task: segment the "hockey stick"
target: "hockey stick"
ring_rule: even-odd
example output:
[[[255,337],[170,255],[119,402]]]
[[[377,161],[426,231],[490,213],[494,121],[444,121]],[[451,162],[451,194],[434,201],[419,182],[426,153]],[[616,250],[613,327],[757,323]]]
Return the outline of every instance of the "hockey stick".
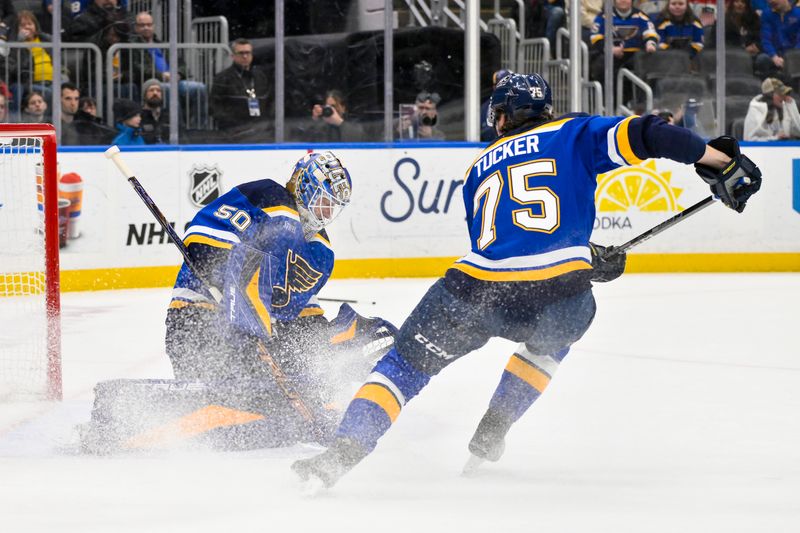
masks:
[[[330,298],[325,298],[319,297],[321,298],[316,298],[320,301],[335,302],[345,303],[364,304],[376,305],[376,301],[361,301],[352,299]]]
[[[128,166],[122,158],[119,148],[115,145],[105,151],[105,156],[113,161],[119,170],[126,178],[140,198],[145,204],[183,256],[185,263],[192,272],[209,290],[217,304],[221,303],[223,294],[215,287],[200,273],[183,242]],[[314,417],[299,394],[292,387],[286,375],[278,364],[269,353],[264,343],[259,340],[257,344],[260,358],[267,364],[277,385],[292,406],[307,422],[312,424],[313,431],[316,435],[318,431]]]
[[[618,254],[626,251],[646,241],[692,215],[713,204],[716,200],[715,196],[710,196],[693,205],[681,212],[648,230],[619,246],[615,246],[609,247],[603,255],[603,259],[608,259]]]

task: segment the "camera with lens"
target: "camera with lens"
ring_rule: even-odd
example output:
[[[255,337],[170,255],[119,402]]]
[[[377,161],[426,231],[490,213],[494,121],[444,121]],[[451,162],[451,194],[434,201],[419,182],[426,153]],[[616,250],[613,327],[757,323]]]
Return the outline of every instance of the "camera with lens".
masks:
[[[333,115],[334,111],[333,107],[329,105],[324,105],[322,111],[322,117],[327,118]]]
[[[436,125],[437,121],[437,115],[432,116],[424,115],[420,117],[420,121],[419,121],[422,126],[432,126]]]
[[[10,29],[4,22],[0,22],[0,40],[5,41],[7,42],[10,31]]]

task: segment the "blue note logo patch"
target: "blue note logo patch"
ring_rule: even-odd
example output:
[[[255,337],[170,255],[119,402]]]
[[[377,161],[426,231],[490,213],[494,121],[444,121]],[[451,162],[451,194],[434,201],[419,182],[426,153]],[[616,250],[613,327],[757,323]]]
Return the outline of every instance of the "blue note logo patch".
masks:
[[[221,179],[222,173],[217,165],[209,166],[193,166],[189,173],[190,181],[190,199],[193,204],[200,208],[204,207],[220,197],[222,193],[221,184]]]

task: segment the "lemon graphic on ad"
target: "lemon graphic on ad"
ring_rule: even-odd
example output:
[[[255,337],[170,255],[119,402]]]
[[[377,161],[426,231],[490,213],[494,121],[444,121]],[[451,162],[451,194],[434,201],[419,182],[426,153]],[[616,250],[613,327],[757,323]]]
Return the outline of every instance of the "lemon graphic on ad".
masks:
[[[655,160],[651,160],[640,166],[630,167],[623,167],[598,176],[598,185],[595,196],[595,201],[598,211],[639,211],[644,212],[667,211],[682,211],[684,207],[678,206],[677,199],[683,189],[670,186],[671,172],[667,171],[660,173],[656,170]]]

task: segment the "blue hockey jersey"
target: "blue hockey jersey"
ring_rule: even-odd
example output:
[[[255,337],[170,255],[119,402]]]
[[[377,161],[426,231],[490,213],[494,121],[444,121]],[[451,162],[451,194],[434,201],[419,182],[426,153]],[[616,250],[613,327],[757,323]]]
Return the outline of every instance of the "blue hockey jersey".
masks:
[[[596,175],[618,167],[642,162],[637,155],[646,152],[640,133],[642,124],[649,125],[653,119],[590,116],[580,115],[560,119],[523,132],[502,137],[483,151],[471,167],[465,179],[463,192],[472,251],[451,266],[476,279],[487,281],[535,281],[553,278],[566,273],[591,268],[591,255],[588,245],[595,217],[594,197],[596,186]],[[636,135],[630,136],[630,124],[635,120]],[[701,144],[685,151],[695,153],[702,148],[702,140]],[[681,137],[675,140],[683,147],[685,134],[678,133]]]
[[[291,320],[297,317],[323,313],[314,297],[330,277],[334,262],[334,254],[324,229],[306,241],[295,201],[286,188],[271,180],[266,179],[240,185],[220,197],[197,213],[187,229],[183,240],[201,276],[224,294],[221,306],[226,322],[245,332],[263,337],[272,335],[272,320]],[[170,307],[177,308],[193,305],[213,307],[217,305],[208,289],[193,271],[184,263],[178,274]]]
[[[704,32],[703,27],[699,20],[695,18],[691,23],[674,23],[668,18],[659,22],[657,28],[660,40],[659,48],[663,50],[667,49],[688,48],[690,47],[694,53],[699,52],[704,48]]]
[[[658,34],[651,20],[640,9],[632,8],[629,14],[624,17],[618,13],[616,9],[613,10],[613,36],[615,43],[622,45],[625,52],[632,52],[644,50],[646,41],[651,40],[657,43],[659,38]],[[596,16],[589,40],[594,47],[604,39],[605,29],[605,20],[602,13]]]

